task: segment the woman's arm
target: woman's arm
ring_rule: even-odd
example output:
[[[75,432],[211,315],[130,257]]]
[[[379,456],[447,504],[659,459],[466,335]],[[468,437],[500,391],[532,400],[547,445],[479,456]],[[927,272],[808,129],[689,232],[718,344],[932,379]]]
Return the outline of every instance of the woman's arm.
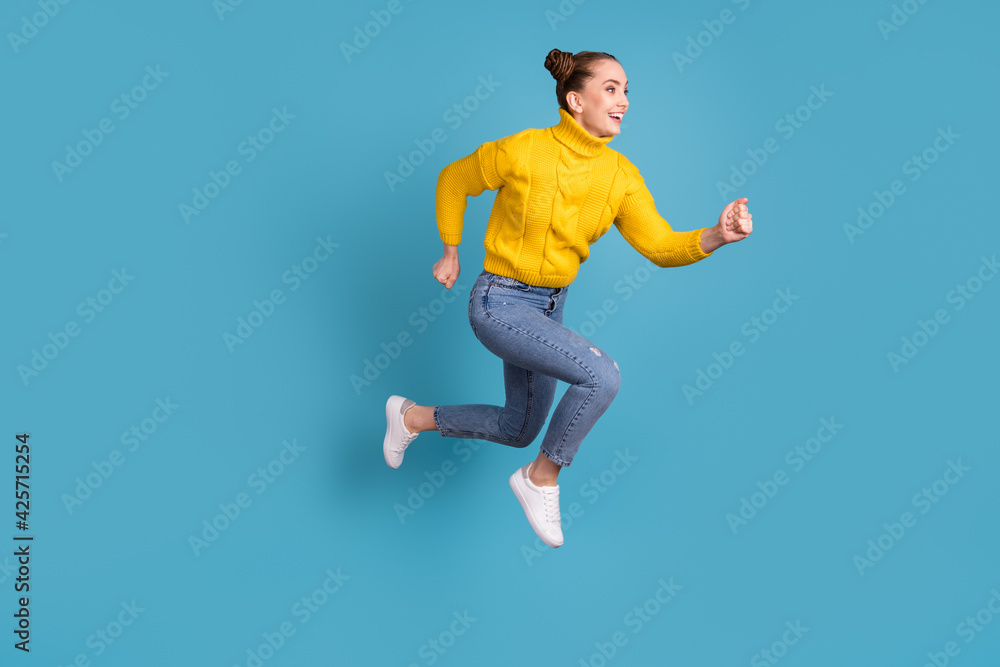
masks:
[[[654,200],[641,175],[632,163],[622,156],[622,164],[629,178],[625,196],[620,204],[614,223],[627,241],[642,254],[660,267],[687,265],[704,259],[721,246],[741,240],[752,231],[751,218],[746,206],[748,200],[744,198],[735,200],[725,207],[716,226],[685,232],[674,231],[669,224],[657,211]]]
[[[436,192],[436,215],[439,235],[444,244],[443,257],[434,264],[432,271],[434,278],[450,289],[457,281],[460,271],[458,256],[458,246],[462,239],[464,217],[468,196],[477,196],[487,189],[496,190],[504,184],[497,169],[496,160],[498,142],[489,142],[482,145],[473,153],[447,165],[439,174]]]
[[[436,217],[440,236],[445,245],[458,245],[461,241],[465,210],[468,196],[477,196],[486,190],[496,190],[503,184],[496,167],[497,142],[487,142],[468,155],[445,166],[439,174],[436,190]]]
[[[439,235],[444,244],[443,256],[432,266],[432,276],[450,290],[457,280],[460,273],[460,264],[458,258],[458,246],[462,239],[462,231],[468,196],[476,196],[486,189],[487,185],[482,178],[479,163],[479,150],[446,166],[439,174],[436,192],[436,216]]]
[[[703,229],[699,240],[699,244],[702,251],[707,255],[713,252],[724,244],[718,231],[717,227]]]

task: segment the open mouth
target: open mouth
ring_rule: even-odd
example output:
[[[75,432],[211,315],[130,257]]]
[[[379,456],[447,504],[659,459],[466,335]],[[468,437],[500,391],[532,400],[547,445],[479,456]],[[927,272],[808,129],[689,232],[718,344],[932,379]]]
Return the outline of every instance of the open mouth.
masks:
[[[612,113],[608,114],[611,119],[616,122],[620,124],[622,120],[623,113],[619,112],[614,112],[616,113]]]

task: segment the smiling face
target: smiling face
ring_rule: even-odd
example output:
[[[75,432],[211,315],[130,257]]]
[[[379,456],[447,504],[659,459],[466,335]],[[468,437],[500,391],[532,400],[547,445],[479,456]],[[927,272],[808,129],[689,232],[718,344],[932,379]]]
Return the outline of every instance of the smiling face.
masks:
[[[616,60],[605,59],[594,64],[593,77],[586,83],[583,92],[567,92],[567,102],[576,121],[585,129],[596,137],[614,136],[620,134],[621,118],[628,109],[627,88],[628,83],[623,68]]]

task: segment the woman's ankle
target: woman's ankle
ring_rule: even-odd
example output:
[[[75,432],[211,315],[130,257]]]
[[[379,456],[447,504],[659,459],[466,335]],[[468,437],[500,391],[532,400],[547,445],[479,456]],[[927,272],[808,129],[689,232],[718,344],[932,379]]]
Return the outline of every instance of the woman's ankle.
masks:
[[[538,457],[529,468],[528,477],[537,486],[557,486],[558,475],[561,469],[561,467],[540,453]]]
[[[415,405],[405,411],[404,416],[404,426],[410,433],[417,433],[429,430],[437,430],[436,424],[433,418],[433,412],[434,408],[431,406],[423,406]]]

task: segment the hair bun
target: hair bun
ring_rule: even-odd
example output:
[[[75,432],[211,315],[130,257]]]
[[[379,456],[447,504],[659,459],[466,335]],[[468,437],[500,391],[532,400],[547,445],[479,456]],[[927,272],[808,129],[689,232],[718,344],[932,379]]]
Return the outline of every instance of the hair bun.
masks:
[[[558,82],[564,82],[571,74],[575,65],[574,57],[572,53],[566,52],[562,52],[556,48],[550,51],[545,60],[545,66]]]

